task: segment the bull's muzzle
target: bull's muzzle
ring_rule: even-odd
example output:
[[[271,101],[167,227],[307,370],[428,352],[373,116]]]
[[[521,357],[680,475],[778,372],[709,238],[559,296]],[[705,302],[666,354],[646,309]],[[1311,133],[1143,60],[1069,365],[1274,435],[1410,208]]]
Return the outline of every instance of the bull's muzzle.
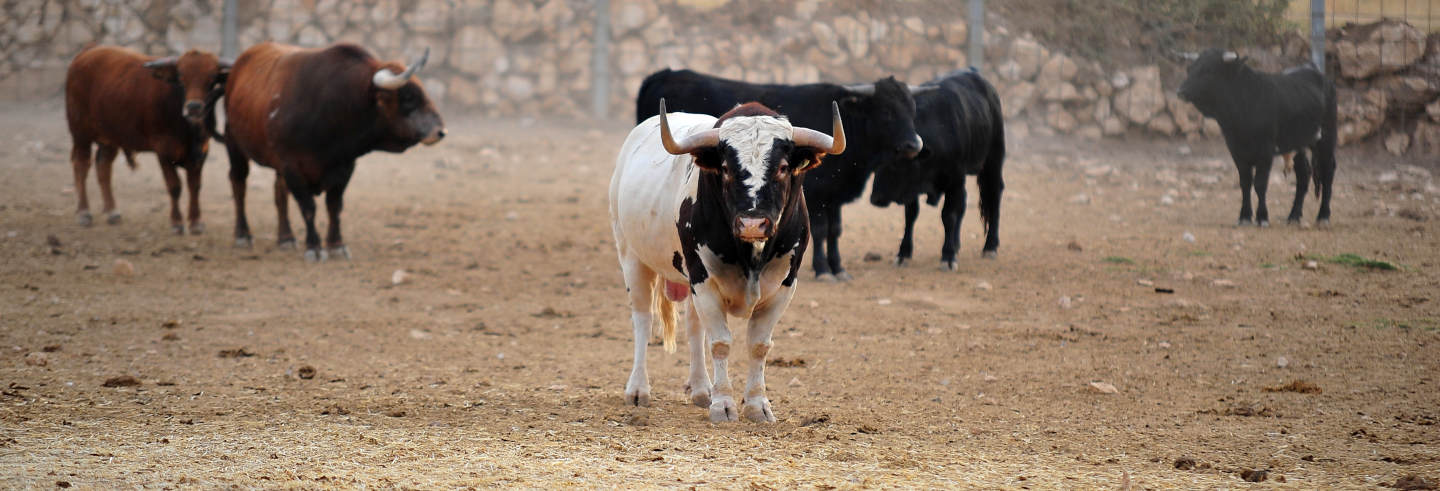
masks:
[[[205,115],[204,109],[205,105],[202,101],[194,100],[187,100],[184,105],[182,110],[182,114],[185,119],[191,123],[196,125],[200,124],[204,121]]]
[[[736,218],[735,225],[736,236],[740,239],[749,242],[755,242],[767,240],[772,235],[773,231],[772,223],[769,218],[759,217],[750,217],[740,216]]]
[[[912,159],[916,157],[923,148],[923,141],[919,135],[916,135],[913,140],[904,143],[899,146],[898,150],[905,158]]]
[[[424,138],[420,142],[426,145],[432,145],[439,142],[441,140],[446,136],[446,132],[443,127],[435,130],[430,133]]]

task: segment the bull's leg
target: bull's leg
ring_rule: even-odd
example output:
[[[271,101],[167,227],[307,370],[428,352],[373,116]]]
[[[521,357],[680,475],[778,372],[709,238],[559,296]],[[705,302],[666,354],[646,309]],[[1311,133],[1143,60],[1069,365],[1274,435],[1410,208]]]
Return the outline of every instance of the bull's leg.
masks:
[[[719,295],[707,284],[697,285],[696,294],[692,296],[692,307],[703,329],[706,333],[713,371],[712,393],[709,408],[709,417],[712,422],[734,421],[738,419],[739,413],[732,394],[733,389],[728,377],[728,359],[732,344],[732,337],[727,325],[726,315],[719,301]]]
[[[330,255],[336,257],[342,257],[347,260],[351,257],[347,247],[344,243],[341,233],[340,217],[343,206],[343,196],[352,172],[336,172],[336,180],[326,192],[326,203],[329,221],[326,242],[326,247]],[[353,171],[353,164],[348,168]]]
[[[306,227],[304,259],[310,263],[322,262],[328,259],[328,255],[321,247],[321,241],[315,224],[316,212],[315,194],[303,177],[296,172],[288,171],[282,173],[285,182],[296,202]]]
[[[87,227],[92,224],[93,218],[89,210],[87,191],[87,183],[88,175],[91,165],[91,142],[78,138],[74,138],[71,157],[75,191],[77,198],[76,220],[79,225]]]
[[[1003,143],[992,148],[985,165],[977,179],[980,198],[980,211],[985,230],[986,237],[982,252],[982,258],[994,258],[998,255],[1000,210],[1004,187],[1003,174]]]
[[[950,271],[954,271],[958,269],[956,258],[960,245],[960,228],[966,209],[967,195],[963,175],[958,187],[947,192],[941,212],[941,219],[945,237],[941,252],[940,269]]]
[[[918,216],[920,206],[918,196],[905,203],[904,208],[904,231],[895,262],[896,266],[904,266],[911,260],[913,253],[913,232],[914,224]]]
[[[843,282],[852,280],[854,277],[845,271],[841,263],[841,257],[838,246],[838,240],[842,232],[841,211],[838,206],[827,213],[829,218],[827,243],[828,249],[828,256],[827,258],[830,269],[836,280]]]
[[[169,159],[162,155],[160,158],[160,165],[165,182],[166,188],[170,198],[171,210],[170,216],[172,224],[172,231],[178,235],[184,233],[183,219],[179,209],[179,200],[182,190],[181,183],[175,163],[175,160]]]
[[[1311,176],[1311,169],[1304,150],[1296,151],[1291,160],[1297,181],[1296,186],[1296,190],[1292,207],[1287,219],[1287,224],[1294,225],[1300,224],[1303,213],[1303,207]]]
[[[688,396],[692,404],[707,409],[711,403],[712,383],[706,371],[706,333],[701,328],[697,308],[688,308],[687,323],[687,337],[691,361],[689,377],[685,387]]]
[[[1237,158],[1236,164],[1239,175],[1239,182],[1242,195],[1242,205],[1239,217],[1237,221],[1237,226],[1244,226],[1252,224],[1252,208],[1250,195],[1252,184],[1254,168],[1250,163]]]
[[[274,201],[277,212],[277,249],[296,249],[296,240],[293,234],[288,215],[289,191],[282,173],[277,172],[274,188]]]
[[[829,221],[825,207],[821,205],[810,209],[809,216],[813,250],[812,255],[812,266],[818,281],[831,282],[835,281],[828,264],[826,244],[829,233]]]
[[[1256,222],[1259,227],[1269,227],[1267,200],[1267,193],[1270,175],[1274,160],[1272,156],[1263,159],[1257,160],[1255,168],[1255,177],[1253,182],[1256,198]]]
[[[773,300],[754,312],[750,320],[747,336],[747,342],[750,348],[749,371],[741,413],[750,421],[759,422],[776,422],[766,394],[764,370],[769,349],[773,344],[771,338],[774,327],[787,308],[795,290],[792,285],[781,289]]]
[[[623,275],[630,301],[634,352],[632,370],[624,390],[624,400],[626,405],[639,406],[648,406],[650,401],[650,387],[646,365],[646,349],[650,335],[650,325],[652,321],[652,307],[655,273],[635,259],[627,256],[622,256],[621,265]]]
[[[101,194],[103,206],[102,212],[106,215],[107,223],[113,225],[121,223],[122,219],[120,213],[116,210],[117,206],[113,195],[112,180],[113,165],[118,153],[118,147],[103,145],[98,145],[98,150],[96,154],[95,166],[97,181]]]
[[[186,180],[187,190],[189,194],[189,207],[187,219],[190,234],[195,235],[199,235],[203,233],[205,228],[201,219],[201,215],[199,199],[202,178],[203,160],[192,163],[192,166],[186,168]]]
[[[1316,221],[1316,227],[1328,227],[1330,222],[1330,201],[1333,188],[1333,181],[1336,171],[1337,165],[1334,155],[1333,145],[1327,149],[1323,140],[1317,147],[1313,160],[1317,191],[1320,195],[1320,203]]]
[[[235,209],[235,226],[234,230],[235,246],[248,248],[253,246],[253,238],[248,223],[245,207],[247,181],[250,169],[248,158],[238,148],[238,144],[232,143],[226,146],[230,162],[229,176]]]

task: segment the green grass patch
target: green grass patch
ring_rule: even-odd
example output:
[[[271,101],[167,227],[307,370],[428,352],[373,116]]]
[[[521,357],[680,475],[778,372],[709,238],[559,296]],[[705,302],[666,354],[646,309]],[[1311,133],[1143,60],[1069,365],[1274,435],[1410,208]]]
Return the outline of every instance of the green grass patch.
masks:
[[[1366,258],[1352,253],[1346,253],[1334,256],[1305,256],[1305,258],[1334,264],[1338,264],[1358,268],[1364,268],[1373,270],[1396,271],[1403,269],[1399,266],[1390,262]]]
[[[1135,261],[1129,258],[1120,256],[1107,256],[1102,259],[1103,262],[1114,264],[1118,264],[1131,265],[1135,264]]]
[[[1264,269],[1275,269],[1279,267],[1274,263],[1271,263],[1268,262],[1260,264],[1260,267]]]

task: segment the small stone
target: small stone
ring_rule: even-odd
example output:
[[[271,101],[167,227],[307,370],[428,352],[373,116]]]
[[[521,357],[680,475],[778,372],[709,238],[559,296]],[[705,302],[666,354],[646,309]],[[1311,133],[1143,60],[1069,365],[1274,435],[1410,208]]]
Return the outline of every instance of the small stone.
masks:
[[[408,282],[410,277],[409,273],[402,269],[396,269],[392,274],[392,285],[399,285]]]
[[[1249,469],[1241,471],[1241,478],[1248,482],[1262,482],[1266,480],[1268,476],[1268,470],[1256,470]]]
[[[49,361],[48,357],[49,356],[42,352],[31,352],[26,355],[24,359],[25,364],[27,365],[40,367],[47,366]]]
[[[792,378],[787,384],[788,386],[793,387],[798,387],[803,385],[803,383],[797,378],[799,377],[792,377]]]
[[[299,368],[297,372],[297,376],[302,379],[309,380],[314,378],[317,374],[317,370],[312,366],[306,365]]]
[[[123,376],[112,377],[104,381],[102,385],[104,387],[110,388],[121,387],[132,387],[142,385],[139,380],[132,376],[125,375]]]
[[[1169,206],[1174,204],[1174,197],[1168,194],[1161,197],[1160,202],[1161,205]]]
[[[1196,462],[1194,458],[1186,456],[1183,456],[1176,459],[1173,464],[1175,469],[1182,470],[1193,470],[1196,466]]]
[[[1383,183],[1389,183],[1397,181],[1399,178],[1398,172],[1391,171],[1387,171],[1381,173],[1378,178],[1378,182]]]
[[[1237,286],[1235,282],[1231,280],[1225,279],[1216,279],[1212,281],[1212,286],[1220,287],[1233,288]]]
[[[1313,260],[1308,260],[1304,262],[1303,268],[1307,270],[1318,270],[1318,262]]]
[[[1145,279],[1138,279],[1137,282],[1138,285],[1149,287],[1153,287],[1155,283],[1151,280]]]
[[[1093,381],[1088,384],[1089,389],[1093,392],[1104,394],[1114,394],[1118,393],[1118,389],[1114,385],[1105,382]]]
[[[880,299],[876,302],[880,305],[889,305],[893,303],[891,299],[885,298],[884,299]]]
[[[1163,349],[1170,349],[1172,346],[1172,344],[1166,341],[1162,341],[1158,343],[1158,346]]]
[[[135,266],[130,261],[123,259],[116,259],[113,265],[113,271],[116,276],[125,277],[127,278],[135,276],[136,272]]]
[[[1068,309],[1072,308],[1072,302],[1071,297],[1067,296],[1060,296],[1058,303],[1059,307],[1063,309]]]
[[[989,291],[993,288],[991,284],[985,281],[979,281],[975,286],[976,289],[983,291]]]
[[[1071,240],[1066,246],[1068,250],[1076,252],[1083,252],[1083,248],[1076,240]]]
[[[1192,243],[1196,242],[1196,238],[1191,232],[1187,231],[1182,234],[1182,240],[1188,243]]]
[[[1289,364],[1289,360],[1284,356],[1279,356],[1276,361],[1277,368],[1286,368]]]

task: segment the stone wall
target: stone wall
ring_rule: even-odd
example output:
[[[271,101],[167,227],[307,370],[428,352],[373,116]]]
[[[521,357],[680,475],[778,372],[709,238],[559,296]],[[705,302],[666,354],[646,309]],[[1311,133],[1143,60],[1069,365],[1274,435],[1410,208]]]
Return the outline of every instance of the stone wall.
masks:
[[[613,119],[633,119],[633,98],[644,75],[664,67],[685,67],[732,78],[775,83],[864,82],[892,74],[914,84],[967,65],[966,2],[951,0],[906,0],[850,9],[853,0],[610,0],[609,100]],[[432,59],[422,76],[432,97],[446,110],[504,117],[524,115],[578,117],[590,112],[596,2],[583,0],[243,0],[237,18],[240,47],[270,40],[315,47],[343,40],[362,44],[386,59],[404,59],[430,46]],[[1184,68],[1167,60],[1127,67],[1107,67],[1043,45],[1027,33],[1012,33],[993,15],[986,21],[986,74],[999,89],[1013,132],[1075,134],[1094,138],[1131,132],[1194,138],[1218,135],[1218,128],[1173,95]],[[221,2],[193,0],[13,0],[4,2],[0,28],[0,101],[56,98],[60,96],[66,64],[86,43],[120,44],[153,54],[174,54],[191,47],[219,51]],[[1440,54],[1436,42],[1401,27],[1336,30],[1331,46],[1345,76],[1341,105],[1345,144],[1380,134],[1398,151],[1440,152],[1440,105],[1436,101]],[[1419,47],[1397,55],[1380,45],[1406,42]],[[1305,47],[1272,48],[1294,59]]]

